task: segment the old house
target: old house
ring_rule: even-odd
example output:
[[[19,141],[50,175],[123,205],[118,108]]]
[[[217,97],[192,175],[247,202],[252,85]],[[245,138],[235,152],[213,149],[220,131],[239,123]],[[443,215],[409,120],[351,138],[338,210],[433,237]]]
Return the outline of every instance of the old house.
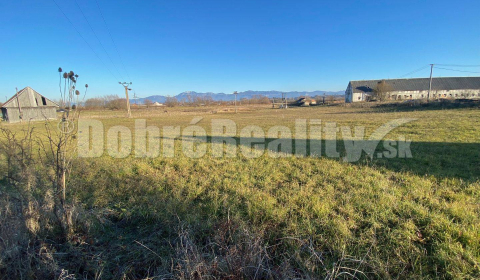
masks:
[[[48,99],[29,87],[25,87],[3,104],[1,108],[2,112],[3,120],[13,123],[13,122],[28,121],[33,121],[51,119],[57,119],[57,112],[58,104]]]
[[[386,100],[393,100],[427,99],[430,82],[430,78],[416,78],[412,79],[399,79],[377,80],[350,81],[345,93],[345,103],[368,101],[380,90],[385,92]],[[444,78],[433,78],[431,91],[429,99],[480,99],[480,77],[446,77]]]

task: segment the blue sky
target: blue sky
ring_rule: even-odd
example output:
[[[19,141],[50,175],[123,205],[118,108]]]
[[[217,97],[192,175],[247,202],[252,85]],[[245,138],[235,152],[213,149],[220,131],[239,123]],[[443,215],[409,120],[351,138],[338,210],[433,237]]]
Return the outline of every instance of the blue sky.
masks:
[[[15,88],[30,86],[50,98],[58,97],[58,67],[80,74],[79,84],[89,83],[89,97],[110,94],[124,94],[117,80],[134,82],[132,87],[140,97],[155,95],[175,95],[184,91],[213,92],[226,92],[250,90],[345,90],[349,80],[396,78],[430,63],[480,65],[480,1],[404,1],[287,1],[237,0],[209,1],[160,0],[156,1],[97,0],[118,49],[118,55],[99,11],[95,0],[77,0],[109,56],[105,52],[82,15],[74,0],[55,0],[91,47],[82,39],[52,0],[2,0],[0,4],[0,100],[13,95]],[[479,74],[434,69],[434,76],[474,76]],[[423,69],[411,77],[427,77],[430,69]],[[454,68],[479,73],[480,68]]]

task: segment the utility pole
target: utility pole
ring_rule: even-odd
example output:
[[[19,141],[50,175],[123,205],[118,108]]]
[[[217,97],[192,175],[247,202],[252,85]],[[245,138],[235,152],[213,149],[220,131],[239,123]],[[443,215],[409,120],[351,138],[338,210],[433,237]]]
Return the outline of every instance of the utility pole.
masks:
[[[235,106],[235,113],[237,113],[237,98],[238,92],[237,91],[233,91],[235,92],[233,93],[235,97],[235,102],[234,100]]]
[[[434,64],[429,64],[431,65],[430,80],[429,85],[429,89],[427,97],[427,102],[431,101],[430,100],[430,96],[432,85],[432,79]]]
[[[23,116],[20,102],[19,101],[18,93],[18,89],[16,86],[16,97],[17,103],[19,110],[19,117],[21,123],[23,119]]]
[[[133,83],[131,81],[130,83],[124,82],[119,82],[125,89],[126,100],[127,104],[127,117],[130,118],[131,116],[130,103],[128,94],[128,90],[132,90],[127,87]]]

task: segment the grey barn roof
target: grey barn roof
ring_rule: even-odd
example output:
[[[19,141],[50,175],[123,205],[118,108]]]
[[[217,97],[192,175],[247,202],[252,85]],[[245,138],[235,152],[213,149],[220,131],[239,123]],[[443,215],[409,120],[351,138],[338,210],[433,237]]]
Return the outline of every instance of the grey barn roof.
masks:
[[[19,93],[15,94],[0,107],[5,108],[18,108],[18,102],[20,102],[21,107],[29,108],[34,107],[43,107],[48,106],[55,107],[59,107],[59,105],[53,101],[45,97],[28,86],[17,92]],[[42,104],[41,98],[45,99],[46,104]]]
[[[415,78],[413,79],[397,79],[375,80],[349,81],[354,93],[369,93],[376,89],[378,82],[385,81],[393,91],[420,91],[429,89],[429,78]],[[446,77],[442,78],[433,78],[432,85],[432,90],[451,90],[474,89],[480,89],[480,77]]]

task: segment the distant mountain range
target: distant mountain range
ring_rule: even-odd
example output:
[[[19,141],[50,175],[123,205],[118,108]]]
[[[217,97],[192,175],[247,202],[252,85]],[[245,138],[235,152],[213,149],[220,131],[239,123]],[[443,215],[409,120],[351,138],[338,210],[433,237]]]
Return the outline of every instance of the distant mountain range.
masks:
[[[275,91],[256,91],[248,90],[250,91],[238,92],[237,100],[239,100],[244,98],[249,99],[253,98],[257,96],[265,96],[269,98],[282,98],[282,93],[286,95],[287,98],[297,98],[301,96],[308,96],[310,97],[328,95],[344,95],[344,91],[330,92],[332,91],[314,91],[310,92],[304,91],[293,91],[289,92]],[[199,97],[203,98],[207,97],[211,97],[212,101],[233,101],[235,98],[233,94],[217,93],[210,93],[212,92],[203,93],[192,91],[186,91],[174,96],[178,101],[192,101]],[[159,95],[153,95],[143,98],[139,98],[135,101],[142,104],[147,99],[153,102],[165,103],[167,96]],[[132,98],[131,102],[135,102]]]

